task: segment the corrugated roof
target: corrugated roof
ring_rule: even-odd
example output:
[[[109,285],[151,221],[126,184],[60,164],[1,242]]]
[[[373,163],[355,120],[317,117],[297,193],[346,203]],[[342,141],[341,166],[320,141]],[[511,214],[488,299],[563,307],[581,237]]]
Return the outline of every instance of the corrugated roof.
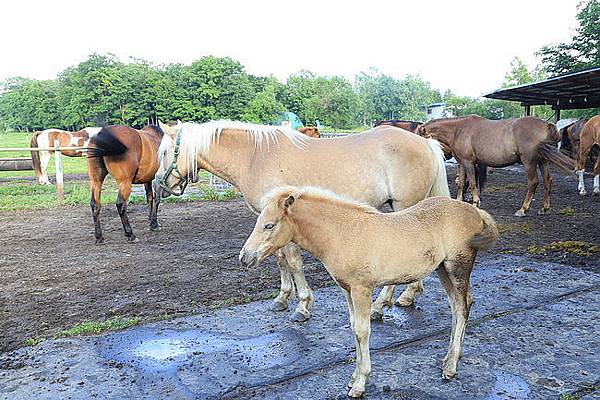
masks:
[[[546,80],[530,84],[522,85],[504,89],[500,89],[492,93],[485,95],[485,97],[490,98],[516,101],[520,101],[522,105],[552,105],[554,109],[576,109],[600,107],[600,66],[584,70],[556,76]]]

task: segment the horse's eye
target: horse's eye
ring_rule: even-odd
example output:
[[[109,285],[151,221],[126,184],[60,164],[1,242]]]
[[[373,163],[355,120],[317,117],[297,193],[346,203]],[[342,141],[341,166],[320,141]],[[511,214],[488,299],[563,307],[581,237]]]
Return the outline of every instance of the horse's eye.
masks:
[[[265,230],[272,230],[275,226],[275,224],[271,223],[267,224],[264,227]]]

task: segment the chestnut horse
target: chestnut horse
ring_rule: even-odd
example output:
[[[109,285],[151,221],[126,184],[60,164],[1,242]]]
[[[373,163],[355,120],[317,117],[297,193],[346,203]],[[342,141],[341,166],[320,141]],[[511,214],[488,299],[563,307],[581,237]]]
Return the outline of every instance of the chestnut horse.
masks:
[[[315,138],[319,138],[321,137],[319,129],[317,127],[307,126],[305,127],[299,128],[298,131],[310,137]]]
[[[48,129],[36,132],[31,136],[30,147],[34,148],[39,147],[46,148],[50,148],[54,147],[55,141],[59,139],[60,147],[87,147],[90,137],[95,135],[99,132],[101,128],[92,127],[88,127],[76,132],[71,132],[58,129]],[[52,151],[31,151],[32,160],[35,174],[40,184],[51,185],[47,173],[48,165]],[[71,157],[79,157],[83,156],[85,151],[79,150],[62,150],[61,154]]]
[[[467,178],[472,192],[473,204],[479,205],[480,201],[475,174],[476,164],[495,167],[503,167],[521,162],[527,175],[528,185],[527,194],[520,209],[514,215],[523,217],[529,209],[539,182],[536,169],[539,168],[544,180],[544,201],[539,214],[547,214],[550,208],[550,193],[552,180],[549,170],[549,162],[566,174],[571,174],[575,165],[574,160],[557,151],[556,144],[559,140],[558,132],[555,125],[533,117],[526,117],[502,120],[489,120],[476,115],[470,116],[432,120],[419,127],[418,132],[421,136],[434,138],[450,147],[457,161],[462,166],[457,199],[462,200],[464,184]]]
[[[572,156],[576,157],[579,150],[580,139],[580,135],[581,131],[588,120],[589,119],[580,119],[565,126],[559,130],[559,134],[561,138],[560,150],[570,150]]]
[[[88,170],[91,186],[91,206],[95,228],[96,245],[104,243],[99,217],[101,206],[101,192],[104,179],[110,173],[116,181],[118,186],[118,195],[116,206],[121,219],[125,234],[129,242],[136,242],[137,238],[133,232],[127,217],[127,210],[128,200],[131,192],[132,184],[144,184],[149,210],[150,230],[156,230],[160,229],[157,219],[158,206],[160,201],[160,187],[152,188],[152,182],[158,168],[157,152],[164,134],[160,127],[153,125],[149,125],[140,130],[124,126],[106,126],[95,136],[90,139],[87,157]]]
[[[424,124],[416,121],[404,120],[383,120],[375,123],[374,127],[375,126],[387,125],[397,127],[415,133],[420,125]]]
[[[587,194],[584,182],[584,175],[586,162],[589,154],[593,147],[600,147],[600,115],[597,115],[588,120],[581,130],[580,137],[580,143],[577,155],[577,165],[576,169],[579,176],[579,181],[578,188],[581,195]],[[593,194],[598,196],[600,193],[600,157],[598,157],[593,168],[594,179]]]

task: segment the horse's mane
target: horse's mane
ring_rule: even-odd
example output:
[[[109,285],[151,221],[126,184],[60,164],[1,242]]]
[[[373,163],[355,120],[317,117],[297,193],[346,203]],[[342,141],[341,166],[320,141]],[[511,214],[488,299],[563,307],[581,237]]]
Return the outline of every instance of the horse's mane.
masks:
[[[148,129],[148,128],[156,132],[161,139],[165,134],[165,133],[160,127],[160,126],[152,124],[149,124],[142,128],[142,130]]]
[[[294,196],[296,199],[301,198],[323,202],[353,209],[367,213],[380,213],[380,211],[375,208],[340,195],[331,191],[317,187],[308,186],[299,188],[290,186],[285,186],[273,189],[262,198],[261,203],[263,208],[269,203],[273,201],[279,201],[285,197]]]
[[[255,151],[269,151],[272,145],[279,145],[280,137],[288,140],[301,149],[309,139],[306,135],[287,127],[254,124],[236,121],[224,120],[218,120],[199,124],[186,122],[182,124],[178,127],[181,137],[180,144],[180,152],[185,157],[188,164],[188,171],[195,175],[197,170],[196,165],[198,155],[206,155],[213,146],[219,142],[221,134],[224,130],[230,129],[241,130],[246,132]],[[159,149],[159,160],[161,164],[166,144],[163,140]]]
[[[459,121],[464,119],[471,118],[475,117],[481,119],[486,119],[476,114],[471,114],[469,115],[452,117],[448,117],[435,119],[430,120],[423,124],[425,126],[432,124],[432,123],[441,122]]]

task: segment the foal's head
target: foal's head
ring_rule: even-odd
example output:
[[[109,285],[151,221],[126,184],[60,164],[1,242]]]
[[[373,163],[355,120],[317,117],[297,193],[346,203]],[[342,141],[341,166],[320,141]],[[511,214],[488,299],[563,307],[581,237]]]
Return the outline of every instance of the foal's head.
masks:
[[[302,192],[293,189],[287,190],[280,189],[273,193],[266,196],[263,202],[263,209],[250,236],[249,236],[240,253],[239,258],[243,266],[256,266],[267,257],[273,254],[279,249],[291,242],[293,237],[293,224],[290,215],[291,208]]]

